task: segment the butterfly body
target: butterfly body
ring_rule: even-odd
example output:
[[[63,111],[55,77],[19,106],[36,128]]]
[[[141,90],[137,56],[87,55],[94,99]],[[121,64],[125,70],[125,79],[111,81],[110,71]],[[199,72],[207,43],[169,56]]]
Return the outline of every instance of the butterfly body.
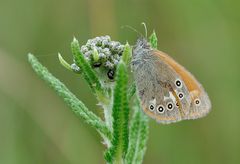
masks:
[[[160,123],[170,123],[179,121],[187,119],[194,119],[202,117],[206,115],[210,111],[211,105],[210,101],[207,94],[204,90],[200,83],[194,78],[192,74],[166,54],[160,51],[151,48],[149,44],[145,38],[140,38],[137,42],[133,49],[132,69],[137,88],[137,92],[139,96],[143,110],[147,115],[156,120]]]

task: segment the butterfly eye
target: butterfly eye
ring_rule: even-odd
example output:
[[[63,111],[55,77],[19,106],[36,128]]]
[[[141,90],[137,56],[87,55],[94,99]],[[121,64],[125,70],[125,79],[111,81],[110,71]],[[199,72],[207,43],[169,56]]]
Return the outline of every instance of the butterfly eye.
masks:
[[[200,106],[201,103],[200,99],[195,99],[195,101],[194,102],[196,106]]]
[[[159,105],[157,109],[158,114],[159,113],[163,113],[165,109],[164,108],[162,105]]]
[[[172,110],[173,108],[173,104],[171,102],[167,104],[167,108],[168,110]]]
[[[184,95],[181,91],[178,95],[178,96],[181,100],[184,96]]]
[[[182,83],[179,79],[175,81],[176,86],[179,88],[182,86]]]
[[[149,110],[154,111],[154,107],[155,108],[153,104],[150,104],[149,106]]]

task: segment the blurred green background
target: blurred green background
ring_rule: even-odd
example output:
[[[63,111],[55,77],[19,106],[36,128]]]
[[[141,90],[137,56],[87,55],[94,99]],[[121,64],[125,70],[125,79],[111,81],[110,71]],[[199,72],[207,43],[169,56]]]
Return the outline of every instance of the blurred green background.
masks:
[[[208,163],[212,164],[227,163],[240,163],[240,110],[239,106],[240,78],[239,72],[240,68],[240,2],[236,0],[109,0],[71,0],[67,1],[57,0],[0,0],[0,164],[41,164],[45,163],[58,164],[87,164],[104,163],[103,156],[104,147],[100,142],[100,138],[96,132],[82,121],[77,119],[74,115],[49,87],[34,74],[27,60],[27,53],[32,52],[57,77],[62,81],[92,110],[101,113],[100,109],[97,108],[95,100],[83,79],[60,66],[57,57],[57,52],[61,52],[68,61],[72,60],[70,52],[70,43],[75,35],[83,45],[89,38],[109,34],[113,40],[117,40],[123,43],[127,40],[133,45],[138,35],[127,29],[120,29],[124,25],[130,25],[143,33],[141,22],[146,22],[150,33],[155,28],[159,41],[159,48],[169,54],[193,73],[204,86],[208,92],[213,104],[213,110],[208,116],[202,119],[190,121],[184,121],[176,124],[166,125],[157,124],[154,120],[150,120],[150,133],[146,155],[143,163],[159,164],[181,164],[192,163],[197,164]]]

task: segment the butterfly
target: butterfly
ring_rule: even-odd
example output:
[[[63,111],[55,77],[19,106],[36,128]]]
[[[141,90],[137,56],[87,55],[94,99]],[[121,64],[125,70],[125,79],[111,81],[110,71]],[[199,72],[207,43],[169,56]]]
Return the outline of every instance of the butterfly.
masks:
[[[158,50],[152,48],[145,37],[140,37],[133,48],[132,65],[132,69],[136,85],[138,95],[140,99],[142,108],[146,114],[160,123],[167,124],[183,120],[200,118],[208,114],[211,109],[211,103],[209,98],[207,94],[202,86],[189,71],[186,70],[186,69],[165,53]]]

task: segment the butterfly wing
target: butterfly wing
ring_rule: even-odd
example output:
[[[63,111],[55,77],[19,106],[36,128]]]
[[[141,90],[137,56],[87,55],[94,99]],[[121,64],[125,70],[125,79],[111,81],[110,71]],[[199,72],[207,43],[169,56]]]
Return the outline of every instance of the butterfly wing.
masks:
[[[184,67],[179,64],[166,54],[162,52],[157,50],[153,50],[150,45],[145,38],[139,38],[136,44],[133,49],[132,66],[136,83],[137,89],[138,94],[141,100],[142,107],[145,113],[156,120],[161,123],[168,123],[175,122],[186,119],[194,119],[205,116],[209,112],[211,108],[211,103],[206,92],[204,90],[201,84],[196,80],[192,74],[187,71]]]
[[[189,94],[186,88],[183,83],[178,89],[175,85],[176,80],[182,81],[178,75],[168,64],[161,60],[159,55],[158,55],[153,51],[147,51],[146,58],[141,59],[140,62],[135,63],[133,71],[134,71],[135,79],[138,93],[141,100],[142,106],[145,113],[154,119],[161,123],[167,123],[176,122],[182,120],[187,113],[190,106],[190,101]],[[183,95],[181,103],[177,95],[181,93]],[[177,91],[182,88],[181,92]]]
[[[193,76],[180,65],[167,55],[160,51],[154,50],[146,52],[149,53],[147,58],[143,58],[140,62],[136,62],[133,68],[138,93],[142,103],[143,111],[148,115],[154,119],[161,123],[170,123],[179,121],[185,119],[193,119],[201,117],[207,114],[210,109],[211,105],[207,95],[200,84],[196,80]],[[196,102],[200,102],[197,105]]]
[[[171,69],[173,71],[176,73],[180,80],[182,80],[183,86],[183,87],[176,90],[176,91],[179,96],[179,92],[181,92],[185,94],[185,98],[180,99],[180,104],[182,104],[183,110],[187,112],[184,114],[183,119],[194,119],[202,117],[206,115],[211,109],[211,103],[209,98],[207,94],[202,86],[196,79],[193,75],[182,66],[175,61],[165,53],[161,52],[162,51],[153,50],[153,53],[152,53],[155,58],[157,58],[168,65]],[[187,102],[187,106],[183,103]]]
[[[149,60],[140,63],[135,66],[133,70],[138,94],[141,100],[141,102],[142,108],[145,113],[152,118],[164,123],[174,122],[179,120],[181,119],[180,114],[178,110],[173,110],[173,112],[164,112],[166,111],[165,107],[167,103],[164,101],[164,97],[169,96],[171,96],[167,94],[169,93],[168,88],[164,87],[159,78],[157,78],[158,74],[156,71],[153,61]],[[157,109],[159,105],[162,105],[161,111]]]

